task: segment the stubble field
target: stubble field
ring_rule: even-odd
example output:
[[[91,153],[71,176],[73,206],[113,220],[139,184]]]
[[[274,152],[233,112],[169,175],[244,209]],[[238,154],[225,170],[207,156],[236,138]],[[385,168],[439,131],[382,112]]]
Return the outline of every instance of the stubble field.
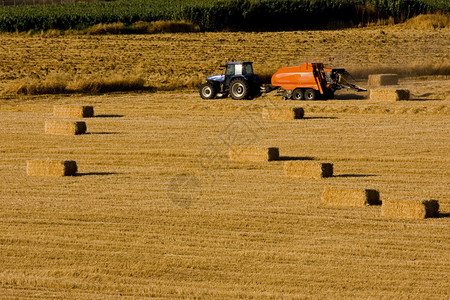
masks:
[[[35,298],[99,298],[119,296],[173,298],[277,298],[286,297],[429,298],[444,299],[449,297],[450,252],[449,147],[450,136],[449,83],[445,76],[402,77],[399,84],[411,89],[414,100],[388,103],[367,101],[365,93],[339,92],[336,100],[307,102],[283,101],[272,95],[249,101],[217,100],[203,101],[194,90],[122,93],[99,95],[60,95],[16,98],[9,95],[0,100],[0,188],[0,294],[6,297]],[[185,85],[194,85],[190,75],[200,77],[220,70],[215,67],[230,58],[255,61],[255,69],[270,70],[311,59],[333,56],[337,65],[364,72],[364,65],[375,70],[392,67],[401,72],[418,72],[418,65],[438,66],[449,62],[449,30],[400,30],[394,26],[380,28],[321,32],[168,34],[162,35],[85,37],[71,36],[48,38],[1,35],[1,87],[9,87],[15,80],[31,76],[43,77],[52,72],[63,73],[69,76],[106,76],[115,72],[140,73],[150,85],[167,89],[178,81],[173,76],[179,73]],[[380,217],[380,206],[352,209],[325,208],[319,204],[322,191],[327,186],[375,188],[382,198],[438,199],[440,203],[441,218],[421,220],[397,220]],[[52,117],[53,104],[77,104],[94,105],[96,117],[86,120],[89,134],[78,136],[53,136],[44,134],[44,121]],[[304,159],[334,163],[335,177],[319,180],[287,179],[283,174],[283,160]],[[60,178],[26,177],[26,160],[46,158],[77,160],[79,176]],[[238,163],[228,161],[227,149],[237,145],[279,147],[282,160],[265,163]],[[261,120],[261,109],[270,106],[303,106],[306,119],[285,122]]]

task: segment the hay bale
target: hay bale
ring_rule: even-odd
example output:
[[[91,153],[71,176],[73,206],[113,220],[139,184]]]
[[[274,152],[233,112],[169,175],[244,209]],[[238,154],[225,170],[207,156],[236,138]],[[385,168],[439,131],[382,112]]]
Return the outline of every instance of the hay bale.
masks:
[[[405,100],[409,100],[410,96],[410,94],[409,90],[405,89],[373,89],[371,90],[370,91],[370,100],[380,101],[394,101]]]
[[[338,206],[355,207],[359,207],[369,205],[377,205],[381,204],[379,197],[379,192],[375,190],[370,189],[354,188],[346,188],[326,187],[323,192],[322,197],[321,203],[328,206]]]
[[[331,177],[333,174],[333,165],[330,163],[323,163],[308,161],[286,161],[284,164],[284,172],[286,176],[295,178],[310,179],[318,179],[327,177]]]
[[[56,118],[74,119],[81,118],[86,118],[93,117],[94,115],[94,111],[93,106],[70,105],[54,105],[53,110],[53,116]]]
[[[373,87],[389,85],[397,85],[398,83],[398,75],[396,74],[373,74],[368,76],[368,85]]]
[[[47,120],[45,123],[45,134],[64,135],[74,135],[85,134],[87,129],[86,124],[85,122],[79,121],[56,120]]]
[[[411,219],[421,219],[439,216],[439,204],[437,200],[418,200],[391,199],[387,200],[383,200],[381,211],[382,212],[382,216],[390,218]]]
[[[277,160],[279,157],[279,149],[272,147],[267,148],[261,147],[232,147],[229,151],[229,156],[230,160],[242,162],[248,161],[249,162],[263,162]]]
[[[303,108],[299,107],[290,108],[288,107],[273,107],[271,108],[263,108],[262,115],[264,120],[278,120],[283,121],[290,120],[299,119],[303,118],[304,114],[304,112]]]
[[[76,174],[77,170],[77,166],[75,161],[51,160],[32,160],[27,162],[27,176],[48,176],[53,177],[72,176]]]

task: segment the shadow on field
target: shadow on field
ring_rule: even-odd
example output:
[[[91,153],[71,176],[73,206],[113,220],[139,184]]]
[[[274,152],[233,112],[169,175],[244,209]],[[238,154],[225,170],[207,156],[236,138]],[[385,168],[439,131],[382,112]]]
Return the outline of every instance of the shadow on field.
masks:
[[[123,115],[107,114],[102,114],[100,115],[95,115],[95,118],[120,118],[125,116]]]
[[[450,213],[440,213],[438,218],[450,218]]]
[[[366,99],[366,96],[358,94],[354,94],[348,93],[350,94],[343,94],[335,95],[334,99],[337,100],[362,100]]]
[[[290,161],[307,160],[314,160],[314,157],[299,157],[285,156],[281,156],[275,161]]]
[[[434,95],[431,93],[424,93],[426,94],[418,95],[411,95],[409,100],[407,101],[416,101],[420,102],[429,101],[433,101],[440,100],[435,97],[429,98],[429,97]]]
[[[367,177],[375,177],[376,175],[359,174],[340,174],[338,175],[333,175],[333,177],[344,178],[350,178],[354,177],[352,178]]]
[[[119,134],[119,132],[89,132],[85,134],[96,135],[106,135],[115,134]]]
[[[336,117],[303,117],[303,119],[339,119]]]
[[[74,176],[98,176],[115,175],[119,174],[121,173],[113,172],[90,172],[86,173],[78,173]]]

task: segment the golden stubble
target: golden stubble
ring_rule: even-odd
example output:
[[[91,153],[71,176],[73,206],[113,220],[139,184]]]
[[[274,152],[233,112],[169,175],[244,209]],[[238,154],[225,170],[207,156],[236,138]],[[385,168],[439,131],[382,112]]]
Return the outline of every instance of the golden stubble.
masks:
[[[2,295],[20,297],[54,297],[93,298],[120,294],[132,297],[182,297],[230,298],[299,297],[383,297],[444,298],[448,291],[447,277],[450,222],[448,139],[449,117],[437,109],[449,103],[441,100],[372,103],[363,99],[302,102],[306,118],[288,121],[263,121],[261,109],[274,106],[298,108],[298,101],[283,101],[271,96],[251,101],[236,101],[229,99],[205,101],[195,92],[173,92],[111,94],[94,96],[46,97],[1,102],[0,154],[0,229],[2,269],[0,273],[0,288]],[[403,220],[382,217],[380,207],[337,208],[320,205],[323,189],[330,187],[374,189],[380,191],[380,199],[399,198],[438,199],[443,217],[423,220]],[[44,121],[51,117],[54,104],[95,105],[95,117],[85,119],[90,134],[73,136],[46,135],[43,131]],[[35,159],[75,160],[78,167],[78,176],[57,178],[26,176],[26,161]],[[286,178],[282,165],[289,160],[302,160],[333,163],[333,177],[318,179]],[[279,160],[267,162],[235,162],[228,159],[229,145],[252,147],[279,147]],[[405,110],[395,112],[400,104]]]
[[[63,83],[77,87],[76,83],[118,77],[126,79],[137,78],[144,80],[147,87],[153,87],[163,90],[171,90],[195,87],[203,81],[206,76],[223,72],[221,67],[226,61],[237,60],[246,60],[253,61],[255,70],[266,82],[270,81],[270,77],[278,68],[307,62],[320,61],[335,67],[346,67],[356,78],[367,78],[368,74],[381,73],[397,73],[403,76],[438,75],[448,74],[450,69],[449,60],[448,41],[450,37],[450,29],[409,29],[399,25],[340,30],[251,33],[237,32],[122,35],[88,36],[84,35],[37,36],[29,36],[17,34],[2,34],[0,48],[2,55],[0,59],[0,88],[4,89],[23,80],[36,80],[49,83],[52,89],[56,77]],[[79,92],[93,92],[79,88]]]
[[[368,93],[357,94],[346,91],[337,93],[337,101],[284,101],[272,95],[251,101],[224,99],[203,101],[195,90],[89,95],[51,95],[0,100],[0,294],[5,297],[103,298],[116,296],[174,298],[361,298],[376,297],[399,298],[445,298],[448,294],[450,210],[449,154],[449,83],[445,77],[434,76],[423,78],[400,78],[399,83],[411,91],[412,101],[375,102],[367,99]],[[254,60],[256,73],[261,70],[268,74],[279,67],[333,56],[335,65],[369,72],[421,63],[439,66],[448,61],[448,30],[399,30],[393,26],[361,29],[270,33],[200,33],[155,35],[28,37],[1,34],[0,79],[3,88],[17,80],[30,78],[41,79],[52,73],[67,74],[69,82],[76,79],[104,77],[117,73],[143,76],[147,85],[168,89],[178,86],[192,87],[205,76],[220,72],[218,66],[228,60]],[[328,187],[375,189],[380,192],[380,199],[438,199],[442,217],[423,220],[402,220],[381,217],[381,207],[334,208],[320,205],[322,192]],[[89,134],[69,136],[44,134],[44,121],[52,117],[53,105],[94,105],[96,117],[85,119]],[[26,175],[27,160],[74,160],[79,171],[75,177],[30,177]],[[288,178],[283,173],[283,164],[291,159],[333,163],[333,177],[318,179]],[[237,162],[228,160],[230,146],[279,148],[279,160],[267,162]],[[275,107],[292,108],[300,106],[304,109],[304,118],[286,121],[263,120],[262,109]]]

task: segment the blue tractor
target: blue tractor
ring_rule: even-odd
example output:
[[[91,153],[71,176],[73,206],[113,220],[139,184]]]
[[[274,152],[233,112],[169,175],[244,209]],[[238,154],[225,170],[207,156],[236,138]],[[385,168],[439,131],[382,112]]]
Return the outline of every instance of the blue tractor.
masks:
[[[234,100],[251,99],[260,94],[261,82],[258,76],[253,73],[252,62],[229,62],[224,66],[226,67],[225,74],[210,76],[206,78],[207,82],[200,85],[199,90],[200,96],[204,99],[212,99],[220,97],[227,97],[229,94]]]

